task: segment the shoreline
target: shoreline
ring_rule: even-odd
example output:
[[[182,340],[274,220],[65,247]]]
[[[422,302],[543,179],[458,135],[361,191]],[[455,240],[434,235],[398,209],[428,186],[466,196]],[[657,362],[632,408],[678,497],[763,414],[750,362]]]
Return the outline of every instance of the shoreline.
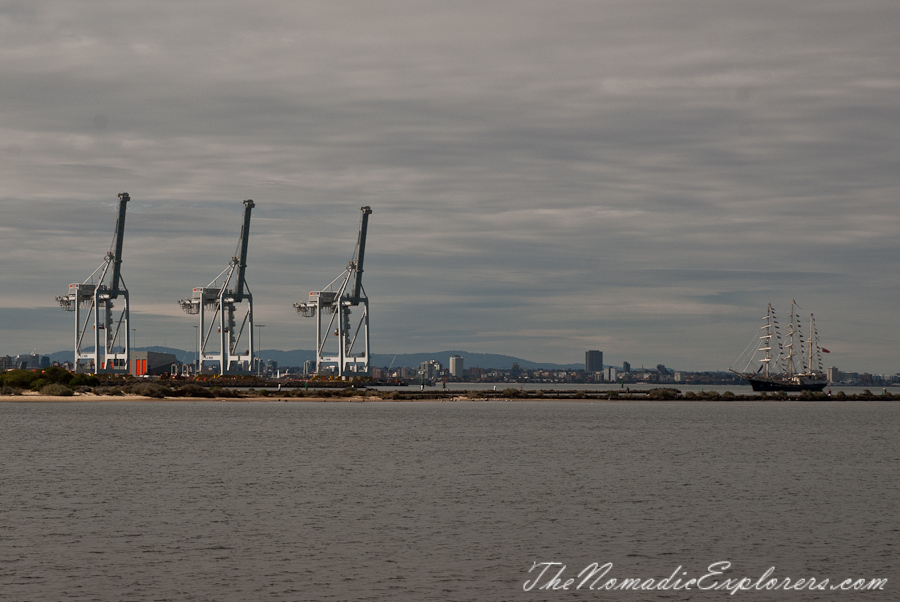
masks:
[[[251,397],[153,397],[130,394],[116,395],[98,395],[87,393],[76,393],[71,396],[52,396],[31,392],[24,392],[19,395],[0,395],[0,403],[131,403],[142,402],[163,403],[186,402],[271,403],[384,403],[461,402],[509,402],[532,403],[550,402],[607,403],[613,404],[620,403],[653,403],[724,403],[728,404],[754,402],[777,403],[793,402],[800,403],[827,403],[872,402],[886,403],[899,400],[889,398],[881,400],[879,395],[867,400],[855,397],[814,399],[803,399],[798,396],[725,399],[709,398],[705,399],[678,397],[669,399],[639,398],[575,398],[571,397],[553,398],[486,397],[453,396],[422,398],[404,398],[386,399],[378,396],[320,397],[267,396]]]

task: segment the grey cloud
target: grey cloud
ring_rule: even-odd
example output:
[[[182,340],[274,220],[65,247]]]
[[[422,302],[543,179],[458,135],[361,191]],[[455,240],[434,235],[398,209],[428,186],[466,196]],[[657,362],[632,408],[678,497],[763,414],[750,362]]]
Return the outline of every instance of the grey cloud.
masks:
[[[584,348],[605,344],[608,357],[691,368],[719,368],[728,348],[740,349],[764,302],[806,297],[827,331],[852,353],[832,358],[848,369],[897,371],[874,344],[868,354],[860,341],[889,341],[899,335],[887,309],[896,292],[885,276],[897,271],[898,130],[897,5],[888,1],[761,3],[680,2],[446,3],[372,2],[361,4],[201,2],[187,4],[7,3],[0,10],[0,130],[6,143],[0,166],[4,234],[0,249],[16,266],[0,274],[0,305],[8,310],[52,303],[47,294],[87,275],[106,252],[112,233],[116,192],[130,191],[124,273],[147,328],[179,337],[188,323],[173,302],[223,269],[236,245],[241,199],[256,198],[248,278],[269,329],[266,346],[299,349],[314,336],[289,305],[340,274],[352,250],[360,205],[373,206],[365,282],[373,307],[373,342],[384,353],[453,347],[502,353],[534,348],[536,361],[578,361]],[[29,348],[27,333],[3,333],[4,341]],[[65,347],[68,331],[47,344]]]

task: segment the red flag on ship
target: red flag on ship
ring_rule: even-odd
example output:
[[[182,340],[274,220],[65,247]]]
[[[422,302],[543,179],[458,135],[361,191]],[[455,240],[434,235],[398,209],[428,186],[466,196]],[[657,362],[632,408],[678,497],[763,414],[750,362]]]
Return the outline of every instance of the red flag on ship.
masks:
[[[830,350],[823,348],[820,350],[825,353],[830,353]]]

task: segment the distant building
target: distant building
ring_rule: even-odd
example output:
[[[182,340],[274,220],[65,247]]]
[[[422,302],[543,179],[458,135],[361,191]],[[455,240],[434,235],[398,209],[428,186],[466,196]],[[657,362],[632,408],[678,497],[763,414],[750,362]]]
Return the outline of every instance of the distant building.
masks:
[[[631,372],[631,367],[630,363],[626,361],[627,362],[623,362],[623,369],[622,371],[627,374]]]
[[[663,364],[659,364],[655,367],[659,375],[664,375],[668,374],[668,369]]]
[[[452,377],[457,378],[462,378],[464,375],[464,358],[458,355],[453,355],[455,356],[450,357],[449,364],[449,372]]]
[[[607,382],[615,382],[617,379],[617,368],[613,367],[609,367],[603,370],[604,380]]]
[[[443,369],[442,365],[437,360],[428,360],[420,364],[418,371],[418,376],[427,379],[434,379],[442,373]]]
[[[601,372],[603,369],[603,355],[602,351],[596,350],[588,350],[585,354],[585,372],[591,374],[589,373]]]
[[[832,366],[827,369],[827,380],[831,383],[835,383],[840,381],[840,372],[837,367]]]
[[[304,375],[311,375],[315,374],[316,368],[316,360],[306,360],[304,363]]]
[[[9,370],[15,368],[16,363],[14,358],[8,355],[0,357],[0,371]]]
[[[144,351],[142,352],[131,352],[131,364],[129,372],[135,376],[173,374],[178,360],[174,354],[162,353]]]
[[[842,383],[849,384],[857,384],[860,380],[860,374],[853,372],[846,372],[848,373],[840,372],[840,379]]]
[[[41,368],[41,356],[38,354],[21,354],[16,356],[15,361],[15,368],[19,369],[34,370]],[[49,357],[47,365],[49,367]]]

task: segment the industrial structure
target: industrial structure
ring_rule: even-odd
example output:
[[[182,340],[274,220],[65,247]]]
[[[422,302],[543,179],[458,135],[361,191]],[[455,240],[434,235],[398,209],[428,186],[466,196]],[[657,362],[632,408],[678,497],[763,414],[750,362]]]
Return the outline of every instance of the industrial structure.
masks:
[[[131,373],[135,376],[162,375],[167,373],[172,374],[176,373],[177,358],[175,354],[145,351],[141,352],[136,351],[132,353]]]
[[[182,308],[189,315],[199,315],[198,343],[199,351],[199,372],[204,372],[207,363],[218,362],[218,374],[247,374],[253,371],[253,299],[245,280],[251,211],[255,206],[254,200],[245,200],[242,226],[237,249],[227,268],[205,287],[194,288],[192,298],[178,301]],[[241,303],[247,308],[238,325],[236,317]],[[246,331],[247,337],[246,350],[241,351],[241,339]],[[206,316],[209,311],[214,312],[207,327]],[[212,336],[217,324],[216,337]]]
[[[75,313],[75,346],[74,367],[76,373],[114,373],[123,374],[128,372],[130,361],[129,316],[129,295],[121,275],[121,270],[124,228],[127,204],[130,198],[128,193],[120,193],[119,197],[119,210],[115,234],[110,250],[106,255],[103,262],[84,282],[69,284],[69,294],[57,297],[57,301],[62,308]],[[121,312],[116,319],[113,300],[122,299]],[[88,327],[92,324],[91,337],[87,336]],[[92,345],[92,350],[87,352],[87,345]],[[82,321],[82,313],[86,315]]]
[[[350,374],[367,376],[369,369],[370,352],[369,335],[369,303],[361,281],[363,270],[368,218],[372,211],[369,206],[363,206],[357,244],[353,256],[344,272],[336,278],[323,290],[310,292],[308,301],[295,303],[294,307],[303,317],[317,317],[316,374],[331,367],[337,376],[344,377]],[[359,319],[355,324],[351,323],[351,308],[362,307]],[[327,326],[323,327],[324,316],[329,316]],[[340,281],[339,285],[334,289],[335,284]]]

